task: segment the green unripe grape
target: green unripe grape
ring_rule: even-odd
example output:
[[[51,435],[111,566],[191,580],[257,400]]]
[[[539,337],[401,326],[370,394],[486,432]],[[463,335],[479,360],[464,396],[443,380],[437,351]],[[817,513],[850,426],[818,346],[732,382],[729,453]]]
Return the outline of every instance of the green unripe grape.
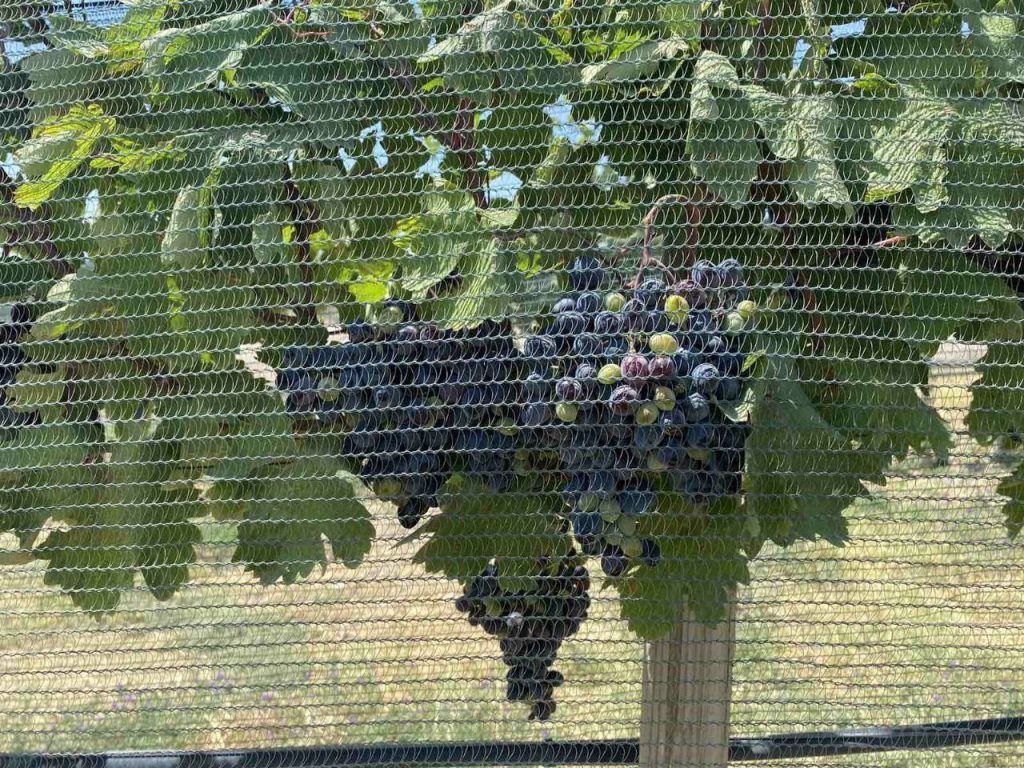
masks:
[[[617,312],[622,309],[626,302],[626,298],[623,294],[616,292],[608,294],[605,298],[605,307],[608,311]]]
[[[659,472],[667,470],[668,466],[659,456],[657,452],[651,450],[646,457],[646,466],[650,471]]]
[[[334,402],[340,395],[340,389],[335,378],[331,377],[323,377],[318,382],[317,392],[321,399],[328,402]]]
[[[614,499],[605,499],[600,504],[598,510],[605,522],[612,523],[619,519],[622,513],[621,508],[618,501]]]
[[[608,385],[612,385],[618,383],[622,378],[622,373],[619,365],[612,363],[603,365],[598,373],[598,380],[601,384]]]
[[[392,329],[403,321],[403,312],[399,307],[393,306],[389,306],[381,309],[378,321],[379,325],[386,329]]]
[[[671,321],[680,326],[685,325],[690,307],[687,301],[684,297],[677,295],[669,295],[665,302],[665,311]]]
[[[741,332],[744,328],[746,324],[746,319],[737,311],[727,313],[724,324],[724,330],[726,333],[735,334]]]
[[[676,399],[675,392],[669,387],[660,386],[655,389],[654,399],[653,402],[658,409],[662,411],[670,411],[676,406]]]
[[[637,524],[636,519],[627,516],[623,516],[617,519],[616,524],[620,532],[626,536],[631,536],[635,533]]]
[[[751,300],[744,300],[737,305],[736,310],[745,320],[749,320],[754,315],[757,310],[757,303]]]
[[[494,598],[484,598],[483,601],[487,615],[492,618],[497,618],[501,616],[502,610],[502,605],[501,601]]]
[[[711,451],[707,449],[688,448],[686,452],[689,457],[695,461],[703,463],[710,461],[711,455]]]
[[[649,345],[652,351],[658,355],[670,355],[678,351],[679,345],[675,337],[667,333],[659,333],[650,337],[649,341]]]
[[[660,412],[657,406],[653,403],[645,403],[637,409],[635,416],[636,423],[640,425],[649,425],[653,424],[657,421]]]
[[[604,534],[604,538],[607,544],[615,546],[621,546],[623,539],[622,534],[614,528],[609,528]]]
[[[377,485],[376,490],[377,496],[383,499],[396,499],[402,495],[404,488],[403,482],[397,478],[381,480]]]
[[[601,500],[597,494],[592,492],[585,492],[580,495],[577,506],[582,512],[591,512],[596,511],[599,507]]]
[[[559,403],[555,410],[557,418],[564,423],[572,423],[576,421],[578,414],[578,408],[575,404],[569,403]]]
[[[531,467],[528,462],[520,461],[514,461],[513,466],[514,473],[519,476],[526,476],[531,474]]]
[[[502,417],[497,424],[497,431],[506,436],[514,437],[518,432],[518,428],[515,421],[509,417]]]
[[[624,536],[621,544],[620,545],[624,553],[631,558],[637,558],[641,556],[643,551],[642,541],[638,537],[632,536]]]

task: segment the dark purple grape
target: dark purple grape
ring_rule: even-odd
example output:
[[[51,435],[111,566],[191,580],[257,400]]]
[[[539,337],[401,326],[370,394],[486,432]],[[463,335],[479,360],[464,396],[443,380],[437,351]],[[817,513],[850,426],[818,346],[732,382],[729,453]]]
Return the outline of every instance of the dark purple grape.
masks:
[[[742,285],[744,281],[743,268],[741,263],[736,258],[730,258],[722,261],[717,267],[717,273],[720,286],[727,289],[731,289],[736,288]]]
[[[602,570],[606,576],[614,578],[622,575],[627,569],[629,565],[629,559],[625,554],[621,548],[615,545],[608,545],[602,554],[601,563]]]
[[[710,446],[714,436],[714,426],[710,423],[705,421],[694,424],[689,427],[686,433],[685,439],[687,447],[695,449],[702,449]]]
[[[675,376],[676,368],[672,358],[664,356],[660,356],[655,358],[650,362],[649,371],[650,377],[657,381],[662,381],[670,379]]]
[[[603,336],[608,336],[620,333],[623,326],[622,317],[618,314],[607,311],[602,311],[597,314],[594,320],[594,332]]]
[[[721,285],[719,275],[714,265],[709,260],[700,260],[693,265],[691,269],[690,276],[693,282],[698,286],[706,291],[711,290],[717,290]]]
[[[545,403],[530,403],[524,407],[522,414],[522,420],[523,424],[529,427],[534,427],[541,426],[551,421],[552,417],[552,409]]]
[[[576,356],[581,357],[593,357],[598,355],[602,352],[603,344],[601,337],[593,333],[582,333],[575,337],[573,344],[573,351]]]
[[[692,280],[688,279],[676,283],[673,287],[673,292],[682,296],[686,299],[691,311],[704,309],[707,305],[707,297],[705,289]]]
[[[556,316],[552,326],[552,333],[557,336],[563,337],[570,343],[580,334],[584,333],[587,328],[587,321],[584,315],[576,311],[567,311]]]
[[[629,350],[629,344],[627,340],[620,336],[615,336],[606,339],[601,353],[606,360],[610,362],[618,362]]]
[[[598,259],[593,256],[578,256],[569,269],[568,274],[571,289],[578,292],[598,290],[603,278],[603,269]]]
[[[720,374],[717,368],[713,365],[709,363],[702,363],[693,370],[691,375],[693,383],[693,388],[696,393],[708,396],[713,395],[717,389],[720,379]]]
[[[707,421],[710,417],[710,407],[707,399],[703,394],[695,393],[682,400],[681,404],[687,423],[691,425]]]
[[[662,280],[655,278],[651,278],[646,280],[635,289],[634,296],[640,303],[644,309],[649,311],[657,309],[662,305],[667,288]]]
[[[642,551],[641,558],[644,564],[650,567],[656,567],[660,561],[662,556],[660,547],[656,541],[652,539],[644,539],[642,542]]]
[[[538,335],[532,337],[527,340],[524,346],[524,354],[531,362],[551,365],[557,356],[557,344],[552,338],[542,335]]]
[[[375,333],[373,326],[368,322],[362,319],[357,319],[347,324],[346,331],[350,342],[354,344],[361,344],[370,342],[374,339]]]
[[[420,521],[428,508],[425,500],[419,497],[415,497],[407,500],[398,506],[398,519],[403,528],[409,529],[414,528]]]
[[[622,491],[618,496],[618,500],[623,514],[632,517],[639,517],[644,515],[653,507],[655,499],[655,494],[649,490],[639,489],[634,488]]]
[[[741,383],[738,378],[732,377],[724,377],[719,380],[716,392],[716,399],[727,402],[735,401],[739,398],[741,391]]]
[[[593,315],[599,311],[603,303],[601,296],[595,292],[591,291],[586,291],[578,296],[576,300],[576,309],[585,315]]]
[[[576,402],[582,400],[584,396],[584,388],[580,381],[574,378],[565,377],[556,384],[555,390],[557,399],[566,402]]]
[[[555,304],[552,311],[556,314],[559,314],[567,312],[572,312],[576,310],[576,304],[572,298],[568,297],[563,297]]]

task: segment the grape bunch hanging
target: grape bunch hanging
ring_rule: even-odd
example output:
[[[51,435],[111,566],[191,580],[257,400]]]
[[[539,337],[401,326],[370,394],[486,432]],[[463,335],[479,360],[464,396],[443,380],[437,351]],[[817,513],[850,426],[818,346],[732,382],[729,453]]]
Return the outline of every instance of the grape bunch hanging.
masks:
[[[626,294],[616,290],[601,292],[604,273],[595,259],[580,258],[569,273],[572,292],[557,301],[544,331],[525,340],[524,352],[529,371],[525,383],[524,425],[536,433],[535,442],[556,449],[567,477],[563,492],[575,536],[585,554],[601,556],[602,571],[611,578],[621,576],[637,561],[655,567],[662,555],[658,541],[640,536],[643,519],[656,505],[655,480],[666,478],[672,490],[698,506],[740,491],[747,425],[729,420],[719,406],[741,398],[745,360],[741,338],[756,310],[739,262],[731,258],[718,265],[703,260],[694,265],[688,279],[670,284],[659,278],[646,279]]]
[[[493,562],[469,582],[456,602],[457,610],[467,614],[470,625],[482,627],[487,634],[498,637],[504,663],[508,668],[506,676],[506,699],[531,703],[530,719],[548,720],[555,711],[554,691],[564,680],[563,674],[552,668],[563,640],[575,634],[586,617],[590,604],[590,579],[588,571],[575,550],[562,557],[541,559],[537,564],[536,575],[525,589],[507,591],[500,582],[500,564]]]
[[[698,262],[681,282],[652,276],[628,287],[609,285],[611,276],[593,257],[581,257],[571,266],[568,287],[533,333],[517,341],[510,321],[486,319],[473,329],[453,331],[419,320],[414,304],[394,301],[382,304],[373,322],[358,319],[347,326],[347,343],[285,350],[277,380],[292,415],[345,429],[344,454],[379,497],[396,504],[401,525],[414,528],[438,499],[449,478],[458,473],[496,493],[515,492],[522,480],[559,488],[566,507],[565,524],[579,548],[560,558],[538,562],[533,587],[511,593],[502,588],[496,561],[467,584],[456,606],[490,635],[499,637],[507,672],[507,698],[531,703],[531,719],[547,719],[555,709],[553,692],[563,677],[551,669],[562,640],[577,631],[589,608],[586,556],[599,557],[604,575],[620,579],[637,566],[656,567],[662,557],[661,545],[649,531],[659,494],[676,493],[698,507],[740,491],[747,426],[728,419],[725,407],[743,397],[745,361],[742,339],[756,311],[738,261]]]
[[[434,324],[416,322],[414,305],[395,301],[384,306],[376,323],[357,320],[347,326],[348,344],[286,349],[277,385],[287,393],[287,407],[292,414],[311,416],[328,425],[342,419],[349,430],[344,453],[356,463],[359,473],[380,498],[397,503],[399,521],[405,528],[415,527],[428,509],[437,505],[437,493],[455,471],[498,492],[506,491],[513,484],[522,357],[514,345],[510,323],[487,320],[470,330],[441,332]]]

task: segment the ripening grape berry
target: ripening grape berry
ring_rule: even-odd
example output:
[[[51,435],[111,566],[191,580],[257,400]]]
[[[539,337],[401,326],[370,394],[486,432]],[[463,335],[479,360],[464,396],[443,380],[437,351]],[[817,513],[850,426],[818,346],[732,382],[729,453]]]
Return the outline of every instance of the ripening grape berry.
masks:
[[[613,413],[624,415],[631,414],[635,403],[639,400],[639,394],[635,388],[628,384],[616,387],[612,392],[609,401],[610,407]]]
[[[622,377],[628,382],[636,382],[646,380],[650,375],[650,369],[648,360],[643,355],[635,354],[629,354],[622,359],[620,366]]]
[[[685,327],[687,321],[687,317],[690,307],[685,297],[677,294],[672,294],[667,297],[664,305],[664,309],[670,321],[676,325],[681,327]]]
[[[665,381],[673,378],[676,373],[676,367],[672,357],[660,356],[650,361],[649,371],[651,380],[660,381]]]
[[[736,311],[727,313],[723,325],[723,331],[730,334],[736,334],[741,332],[744,328],[746,324],[746,320],[742,314]]]
[[[612,496],[601,501],[597,512],[605,523],[613,523],[622,515],[621,508],[617,500]]]

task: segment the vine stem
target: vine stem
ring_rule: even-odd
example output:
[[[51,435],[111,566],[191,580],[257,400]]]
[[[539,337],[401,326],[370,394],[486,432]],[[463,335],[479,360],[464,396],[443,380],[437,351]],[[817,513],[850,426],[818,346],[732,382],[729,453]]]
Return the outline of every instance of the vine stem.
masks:
[[[689,226],[687,263],[692,263],[696,253],[697,240],[696,235],[700,220],[699,210],[693,203],[689,196],[681,194],[668,194],[657,199],[641,222],[643,229],[642,254],[636,275],[626,286],[631,288],[639,283],[646,268],[653,267],[660,271],[673,283],[677,282],[675,272],[660,260],[653,256],[652,250],[654,235],[654,226],[658,216],[664,206],[671,203],[686,203]]]
[[[899,235],[897,235],[875,243],[870,247],[875,248],[880,248],[891,247],[902,244],[907,242],[907,237]]]

